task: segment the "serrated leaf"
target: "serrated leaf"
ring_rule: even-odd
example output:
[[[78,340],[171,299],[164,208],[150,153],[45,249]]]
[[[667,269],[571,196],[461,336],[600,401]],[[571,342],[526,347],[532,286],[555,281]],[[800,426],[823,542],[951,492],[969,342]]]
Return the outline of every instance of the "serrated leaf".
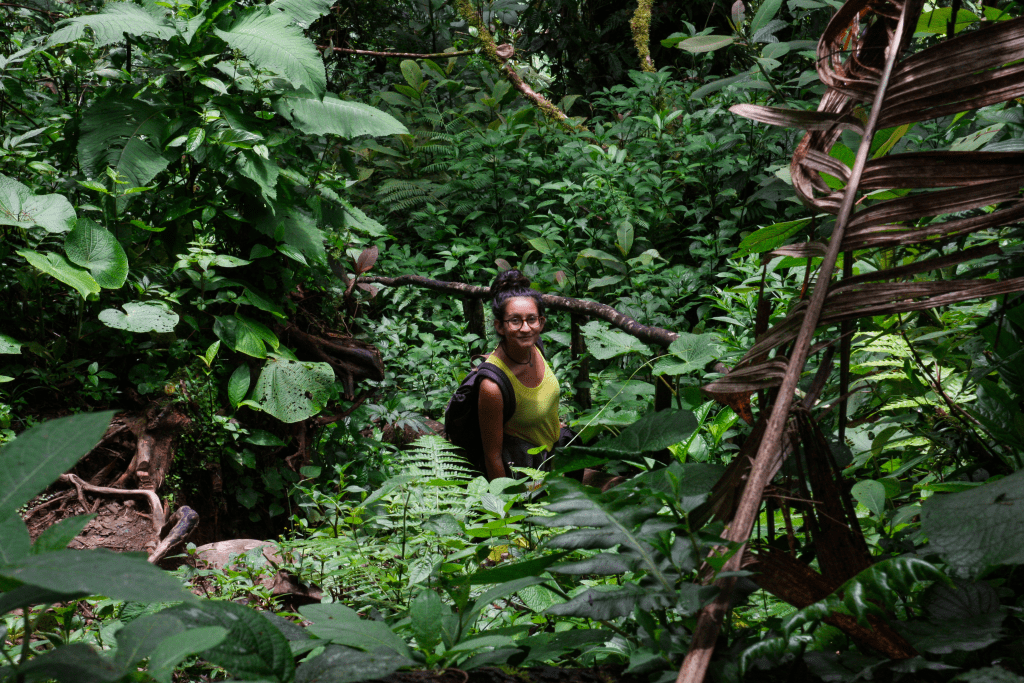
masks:
[[[629,353],[638,353],[650,356],[650,348],[631,335],[616,329],[608,329],[607,324],[597,321],[591,321],[580,328],[586,337],[588,349],[593,356],[601,361]]]
[[[297,89],[306,89],[315,97],[322,97],[326,90],[326,76],[322,59],[313,44],[285,14],[255,7],[236,21],[226,30],[214,29],[214,33],[230,46],[245,55],[255,66],[273,71],[281,75]]]
[[[319,18],[329,13],[333,5],[332,0],[275,0],[269,6],[271,10],[277,10],[288,16],[293,22],[301,28],[306,29]]]
[[[0,565],[13,563],[27,556],[30,552],[32,541],[24,521],[19,514],[9,514],[5,516],[0,514]],[[0,602],[6,594],[0,593]]]
[[[48,421],[27,430],[0,449],[0,520],[17,515],[16,511],[53,482],[93,448],[102,438],[113,415],[112,410],[89,414],[80,414]]]
[[[252,150],[242,150],[236,158],[236,168],[240,174],[256,183],[265,199],[269,201],[277,199],[277,181],[280,174],[280,169],[275,161],[263,157]]]
[[[1000,564],[1024,564],[1024,471],[1019,471],[1004,478],[967,491],[957,493],[933,495],[922,504],[921,519],[922,534],[929,540],[928,551],[939,554],[956,575],[971,576],[981,573],[988,566]]]
[[[103,310],[99,315],[99,320],[109,327],[136,333],[147,332],[172,333],[179,320],[179,316],[171,311],[165,304],[154,302],[139,303],[129,302],[122,305],[123,312],[113,308]]]
[[[188,154],[192,154],[198,150],[202,145],[206,137],[206,133],[204,129],[199,127],[194,127],[189,132],[185,145],[185,152]]]
[[[87,645],[80,643],[72,643],[49,651],[35,657],[20,665],[17,671],[29,681],[55,679],[61,683],[111,683],[122,678],[126,672],[114,663],[100,655]]]
[[[75,539],[89,523],[95,518],[97,514],[87,514],[67,518],[47,528],[40,534],[32,545],[31,552],[36,554],[65,549],[71,541]]]
[[[79,593],[52,591],[30,585],[21,585],[11,590],[0,593],[0,614],[5,614],[14,610],[33,605],[46,605],[73,600],[82,597],[87,597],[87,593],[77,592]],[[0,544],[0,557],[3,553],[2,544]]]
[[[316,636],[336,644],[368,651],[376,651],[383,648],[402,657],[407,657],[409,652],[404,640],[395,635],[387,625],[382,622],[362,619],[354,610],[338,603],[304,605],[299,608],[300,613],[307,619],[313,622],[307,629]]]
[[[90,219],[82,217],[77,220],[75,226],[65,238],[64,249],[70,261],[83,268],[87,268],[100,286],[109,289],[118,289],[125,283],[128,272],[128,261],[126,253],[114,235]]]
[[[125,33],[131,36],[150,36],[163,40],[169,40],[175,33],[174,27],[156,13],[151,13],[142,7],[131,3],[114,3],[104,6],[103,11],[97,14],[76,17],[62,21],[46,41],[49,47],[85,38],[86,28],[91,29],[93,36],[93,43],[97,48],[123,42]]]
[[[253,399],[262,410],[285,423],[294,423],[316,415],[326,404],[330,397],[330,389],[334,381],[334,373],[330,365],[323,363],[309,363],[275,358],[271,358],[264,367],[254,389]]]
[[[280,683],[290,683],[295,673],[294,660],[287,640],[268,619],[252,608],[231,602],[203,600],[165,610],[184,622],[188,628],[209,627],[220,627],[229,631],[223,642],[202,652],[203,658],[226,669],[238,678],[271,680]]]
[[[1001,607],[998,591],[985,581],[970,581],[955,579],[952,586],[937,582],[926,590],[921,599],[926,616],[933,622],[945,621],[956,622],[960,620],[998,611]]]
[[[336,645],[330,645],[318,656],[305,662],[296,669],[295,683],[356,683],[362,681],[383,679],[389,676],[400,668],[413,665],[412,660],[399,655],[380,653],[370,653]]]
[[[717,342],[718,338],[714,335],[709,333],[696,335],[688,333],[680,333],[678,338],[672,342],[668,349],[672,357],[660,360],[655,366],[655,373],[676,376],[696,372],[703,373],[704,368],[719,357],[721,350]]]
[[[56,194],[42,195],[35,195],[28,187],[13,179],[0,174],[0,225],[9,225],[26,229],[37,225],[52,233],[61,233],[70,230],[76,217],[73,206],[64,196]]]
[[[102,549],[92,550],[63,550],[29,556],[0,569],[0,575],[53,591],[85,593],[91,595],[100,595],[116,599],[146,602],[180,601],[193,598],[175,577],[139,558],[115,553]]]
[[[148,187],[152,180],[166,169],[174,152],[165,157],[163,151],[152,144],[161,140],[169,123],[164,106],[154,106],[138,99],[124,96],[119,91],[112,91],[104,97],[97,100],[83,112],[81,136],[78,145],[79,156],[82,168],[94,175],[101,175],[107,168],[126,181],[128,187]],[[131,196],[117,198],[119,210],[131,200]]]
[[[207,626],[205,627],[193,627],[184,632],[173,635],[161,641],[149,658],[147,673],[160,683],[172,683],[172,677],[174,670],[183,660],[189,656],[207,651],[220,645],[227,638],[229,630],[220,626]]]
[[[408,129],[394,117],[369,105],[340,99],[331,94],[321,99],[301,94],[289,94],[279,98],[275,104],[276,111],[292,122],[295,127],[305,133],[313,135],[336,135],[350,139],[364,135],[379,136],[409,133]]]
[[[101,290],[100,286],[88,271],[77,267],[70,262],[64,255],[52,252],[42,254],[28,250],[19,250],[17,253],[28,261],[30,265],[75,289],[85,299],[91,294],[98,294]]]

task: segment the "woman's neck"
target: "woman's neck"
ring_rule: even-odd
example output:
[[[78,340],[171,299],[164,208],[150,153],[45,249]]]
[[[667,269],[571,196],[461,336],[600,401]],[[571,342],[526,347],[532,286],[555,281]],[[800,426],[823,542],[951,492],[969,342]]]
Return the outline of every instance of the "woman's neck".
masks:
[[[527,351],[527,355],[525,360],[517,359],[510,351],[507,344],[503,342],[502,344],[505,356],[512,362],[518,365],[533,365],[533,349],[531,346]]]

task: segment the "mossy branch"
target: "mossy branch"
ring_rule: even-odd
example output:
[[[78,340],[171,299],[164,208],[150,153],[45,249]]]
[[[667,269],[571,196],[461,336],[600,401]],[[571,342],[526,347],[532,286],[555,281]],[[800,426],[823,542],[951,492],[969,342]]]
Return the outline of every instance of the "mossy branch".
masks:
[[[630,21],[630,25],[634,43],[639,57],[642,71],[647,72],[655,72],[656,70],[650,55],[650,25],[653,0],[638,0],[638,5]]]
[[[512,55],[511,45],[497,45],[482,17],[471,4],[470,0],[454,0],[454,4],[459,14],[469,25],[477,30],[477,37],[481,44],[482,52],[496,65],[503,70],[514,88],[530,101],[550,120],[560,125],[569,132],[587,131],[585,127],[574,122],[560,109],[548,99],[533,89],[507,62]]]

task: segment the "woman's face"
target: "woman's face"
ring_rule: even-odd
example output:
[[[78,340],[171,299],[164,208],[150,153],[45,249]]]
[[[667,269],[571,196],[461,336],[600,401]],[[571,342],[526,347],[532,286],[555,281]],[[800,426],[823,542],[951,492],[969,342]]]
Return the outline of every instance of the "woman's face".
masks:
[[[544,319],[539,316],[537,305],[532,297],[515,297],[506,302],[503,320],[495,320],[495,328],[499,335],[504,337],[506,343],[523,349],[527,349],[535,345],[544,326]],[[531,326],[525,321],[532,316],[537,318],[536,324]],[[524,321],[519,325],[505,321],[514,320]]]

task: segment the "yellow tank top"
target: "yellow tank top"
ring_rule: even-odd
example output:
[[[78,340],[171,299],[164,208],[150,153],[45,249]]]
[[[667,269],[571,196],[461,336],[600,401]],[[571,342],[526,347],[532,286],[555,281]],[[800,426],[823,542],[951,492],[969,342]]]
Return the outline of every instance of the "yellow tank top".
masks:
[[[504,433],[518,437],[536,446],[543,446],[550,451],[559,438],[560,428],[558,411],[560,390],[557,380],[546,360],[541,357],[544,364],[542,382],[536,387],[528,387],[523,384],[500,358],[493,354],[486,358],[488,362],[500,368],[509,379],[516,399],[516,410],[510,419],[504,424]]]

